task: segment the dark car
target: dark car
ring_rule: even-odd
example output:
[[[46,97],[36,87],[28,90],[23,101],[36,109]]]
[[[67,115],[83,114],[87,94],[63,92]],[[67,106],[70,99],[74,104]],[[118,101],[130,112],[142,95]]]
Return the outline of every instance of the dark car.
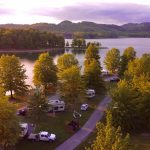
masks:
[[[27,113],[27,108],[21,108],[23,109],[19,109],[17,113],[17,115],[25,116]]]
[[[113,77],[115,78],[110,79],[110,82],[119,82],[121,80],[117,77]]]

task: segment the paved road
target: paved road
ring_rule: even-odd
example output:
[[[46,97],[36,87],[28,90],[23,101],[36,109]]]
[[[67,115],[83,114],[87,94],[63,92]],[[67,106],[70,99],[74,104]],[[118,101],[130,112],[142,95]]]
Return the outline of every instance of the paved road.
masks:
[[[70,138],[56,148],[55,150],[74,150],[80,143],[86,139],[95,128],[96,123],[100,120],[101,120],[108,103],[111,101],[110,97],[106,96],[99,104],[97,108],[90,117],[89,119],[81,129]]]

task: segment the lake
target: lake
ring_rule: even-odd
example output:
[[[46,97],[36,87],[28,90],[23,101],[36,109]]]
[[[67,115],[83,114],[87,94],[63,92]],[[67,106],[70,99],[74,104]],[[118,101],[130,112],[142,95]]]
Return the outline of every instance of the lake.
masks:
[[[117,48],[119,49],[121,54],[123,53],[124,49],[130,46],[134,47],[137,53],[137,57],[143,56],[141,55],[145,53],[150,53],[150,38],[119,38],[117,39],[89,39],[85,41],[88,42],[100,42],[102,45],[102,47],[107,47],[107,49],[101,49],[99,50],[99,54],[101,58],[100,60],[101,62],[102,67],[105,68],[104,64],[103,63],[106,53],[109,49],[113,48]],[[25,54],[22,56],[21,57],[21,61],[23,65],[24,63],[26,70],[26,75],[28,76],[27,83],[28,84],[33,85],[32,82],[33,72],[33,68],[35,60],[38,58],[38,55],[34,53],[30,54]],[[83,64],[84,60],[84,53],[76,53],[75,55],[78,60],[81,66]],[[57,63],[57,61],[58,57],[63,53],[58,53],[60,54],[54,54],[53,57],[55,63]],[[65,52],[66,53],[72,53],[71,50],[67,51],[66,49]],[[70,44],[72,40],[68,39],[66,39]]]

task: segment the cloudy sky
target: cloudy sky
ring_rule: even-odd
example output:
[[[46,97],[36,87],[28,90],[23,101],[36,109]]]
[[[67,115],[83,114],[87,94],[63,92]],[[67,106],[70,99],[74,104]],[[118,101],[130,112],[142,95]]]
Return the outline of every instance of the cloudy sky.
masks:
[[[146,22],[150,22],[150,0],[0,0],[0,24],[10,23],[25,24],[29,24],[42,22],[53,23],[58,23],[64,20],[69,20],[74,22],[85,21],[92,21],[98,23],[117,24],[119,25],[131,22],[134,23]]]

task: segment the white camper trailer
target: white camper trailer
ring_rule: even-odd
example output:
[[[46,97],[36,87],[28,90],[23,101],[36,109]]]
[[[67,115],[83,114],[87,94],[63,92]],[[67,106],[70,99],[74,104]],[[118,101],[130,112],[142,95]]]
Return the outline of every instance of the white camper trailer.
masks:
[[[52,112],[50,111],[55,112],[64,111],[65,109],[65,102],[58,99],[59,100],[49,100],[48,105],[49,103],[50,108],[49,106],[49,112]]]
[[[93,89],[87,89],[86,92],[86,96],[89,98],[93,98],[95,95],[95,90]]]

